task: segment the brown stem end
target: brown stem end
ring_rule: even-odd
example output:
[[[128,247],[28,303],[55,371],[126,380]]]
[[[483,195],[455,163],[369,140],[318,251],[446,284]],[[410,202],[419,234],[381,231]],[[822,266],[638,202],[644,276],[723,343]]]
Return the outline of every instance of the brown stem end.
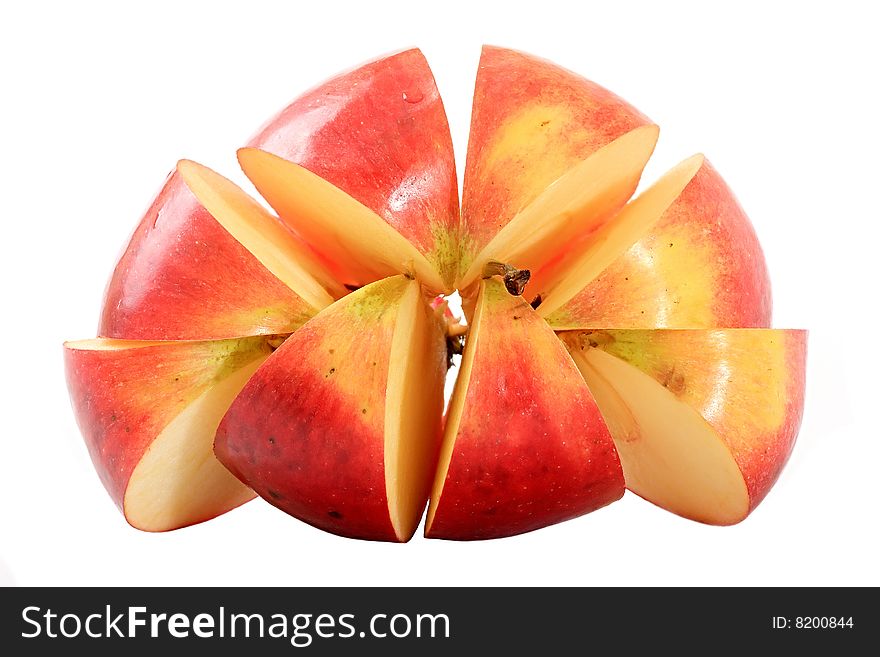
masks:
[[[497,275],[501,276],[507,290],[511,295],[518,296],[522,295],[530,278],[530,271],[525,269],[521,270],[514,267],[508,264],[495,261],[491,261],[486,263],[483,270],[483,277],[486,278]]]

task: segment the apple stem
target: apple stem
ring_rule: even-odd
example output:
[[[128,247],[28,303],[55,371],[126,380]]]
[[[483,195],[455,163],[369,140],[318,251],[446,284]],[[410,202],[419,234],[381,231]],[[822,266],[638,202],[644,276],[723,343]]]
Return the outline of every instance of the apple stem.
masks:
[[[508,264],[495,261],[488,261],[483,269],[483,278],[489,278],[496,275],[502,276],[505,287],[510,294],[516,296],[521,296],[530,278],[530,270],[520,270]]]

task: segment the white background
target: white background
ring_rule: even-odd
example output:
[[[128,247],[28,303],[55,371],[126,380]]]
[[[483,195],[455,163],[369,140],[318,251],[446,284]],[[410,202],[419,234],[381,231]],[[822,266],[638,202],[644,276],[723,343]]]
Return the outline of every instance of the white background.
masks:
[[[145,3],[4,3],[0,24],[3,99],[0,104],[3,319],[2,391],[4,427],[0,433],[0,584],[190,585],[393,585],[678,585],[878,585],[878,399],[877,188],[880,109],[876,68],[880,55],[870,3],[702,3],[418,2],[153,2]],[[806,417],[795,452],[775,489],[751,517],[736,527],[715,528],[684,521],[628,494],[622,501],[583,518],[514,539],[463,544],[416,539],[404,546],[344,540],[312,529],[258,500],[204,525],[158,536],[130,530],[105,493],[93,469],[70,411],[62,370],[61,340],[94,336],[102,293],[120,250],[166,173],[181,156],[201,161],[240,181],[233,152],[268,117],[297,94],[338,71],[404,46],[420,46],[431,62],[447,107],[462,171],[476,61],[484,41],[536,53],[577,71],[623,95],[662,126],[661,141],[644,178],[649,181],[693,151],[705,152],[736,191],[763,242],[774,286],[775,326],[811,329]]]

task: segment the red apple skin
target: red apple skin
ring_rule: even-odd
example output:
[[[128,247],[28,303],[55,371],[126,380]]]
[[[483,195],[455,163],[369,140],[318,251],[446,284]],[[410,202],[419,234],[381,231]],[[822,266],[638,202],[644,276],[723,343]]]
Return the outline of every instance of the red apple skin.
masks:
[[[462,199],[462,246],[463,270],[477,252],[522,209],[563,174],[597,150],[631,130],[651,123],[639,111],[606,89],[548,61],[517,51],[485,45],[482,52],[475,89]]]
[[[386,390],[396,310],[408,282],[402,275],[369,285],[333,304],[290,337],[254,375],[221,421],[214,443],[215,455],[233,474],[271,504],[306,523],[337,535],[368,540],[398,541],[389,513],[384,460]]]
[[[454,280],[458,261],[457,240],[459,221],[458,191],[451,137],[444,107],[428,64],[420,50],[411,49],[372,62],[327,81],[294,101],[266,124],[247,144],[298,164],[333,184],[375,212],[418,248],[437,269],[450,287]]]
[[[226,231],[198,202],[175,171],[170,176],[140,222],[118,263],[106,290],[99,331],[101,337],[147,340],[203,340],[290,333],[307,321],[316,311],[273,275]]]
[[[431,538],[470,540],[497,538],[524,533],[583,515],[618,500],[625,492],[622,470],[610,433],[587,386],[558,338],[522,297],[511,297],[498,280],[485,282],[486,310],[482,316],[471,375],[452,455],[435,512],[425,535]]]
[[[77,349],[65,344],[64,355],[66,378],[75,417],[98,475],[116,505],[123,511],[124,496],[133,471],[153,441],[172,420],[227,372],[270,354],[271,348],[263,336],[217,342],[176,342],[116,350]]]
[[[215,441],[215,454],[228,469],[270,503],[289,514],[325,531],[348,537],[375,540],[398,541],[388,512],[381,437],[358,416],[360,410],[350,404],[348,399],[326,382],[323,374],[296,367],[302,350],[321,346],[315,333],[301,331],[289,347],[282,346],[268,367],[253,378],[241,398],[222,422]],[[335,427],[336,439],[327,440],[327,426]],[[316,510],[313,500],[325,501],[324,508]],[[273,405],[271,400],[276,390],[282,393]]]
[[[599,327],[632,328],[765,328],[770,326],[772,310],[771,286],[764,255],[750,220],[721,176],[707,160],[700,170],[648,234],[615,261],[571,300],[545,318],[556,330]]]

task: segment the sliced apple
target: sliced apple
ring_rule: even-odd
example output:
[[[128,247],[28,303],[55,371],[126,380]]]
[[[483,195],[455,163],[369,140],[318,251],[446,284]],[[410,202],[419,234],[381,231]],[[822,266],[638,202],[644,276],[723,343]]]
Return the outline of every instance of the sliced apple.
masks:
[[[444,107],[428,64],[419,49],[411,49],[372,62],[327,81],[298,98],[264,126],[248,145],[271,153],[302,166],[354,198],[402,235],[430,264],[444,282],[437,291],[449,291],[455,279],[458,261],[457,235],[459,224],[458,186],[450,133]],[[351,279],[344,282],[362,284],[369,281]],[[357,225],[345,223],[357,232]]]
[[[610,326],[622,328],[659,328],[770,327],[772,305],[769,278],[763,253],[751,223],[730,189],[709,162],[704,160],[698,172],[650,231],[615,260],[573,297],[561,305],[556,302],[538,310],[556,330]]]
[[[637,128],[598,150],[554,182],[541,194],[506,223],[473,259],[461,277],[459,287],[466,290],[483,274],[486,263],[493,261],[508,263],[519,269],[539,270],[568,248],[574,241],[599,231],[625,204],[635,191],[642,172],[654,148],[658,135],[658,127],[651,125]]]
[[[499,280],[482,280],[477,304],[446,421],[445,432],[426,525],[427,537],[463,540],[495,538],[523,533],[587,513],[619,499],[625,490],[620,464],[609,432],[590,393],[562,344],[523,298],[510,295]]]
[[[274,338],[261,336],[230,340],[193,342],[158,342],[99,339],[65,343],[65,361],[67,380],[75,415],[100,478],[132,527],[148,531],[165,531],[208,520],[254,498],[254,494],[227,471],[212,455],[212,441],[222,416],[253,372],[270,355]]]
[[[806,332],[797,330],[749,329],[683,330],[597,330],[564,332],[560,335],[597,400],[614,438],[621,459],[628,488],[648,500],[679,515],[706,523],[725,525],[741,521],[757,506],[777,479],[793,448],[803,411],[806,346]]]
[[[193,161],[181,160],[178,164],[178,171],[195,197],[228,232],[274,275],[314,308],[322,309],[347,293],[343,285],[337,282],[306,245],[294,235],[275,217],[268,212],[234,183],[208,168]]]
[[[416,281],[397,276],[364,287],[330,306],[288,339],[250,381],[220,423],[215,442],[215,454],[236,476],[276,507],[312,525],[343,536],[374,540],[407,541],[415,530],[427,500],[441,434],[446,348],[443,326],[429,306]]]
[[[239,151],[239,161],[245,173],[266,200],[278,213],[282,220],[331,264],[337,277],[348,285],[363,286],[377,279],[403,273],[414,275],[435,292],[445,291],[446,287],[439,273],[420,251],[393,227],[373,211],[346,193],[305,168],[261,150],[246,148]]]
[[[588,233],[558,259],[537,272],[533,272],[529,284],[529,297],[538,299],[537,310],[541,316],[547,316],[578,294],[590,282],[648,232],[680,194],[702,165],[703,155],[696,155],[686,160],[671,170],[641,195],[626,205],[618,214],[595,230]]]
[[[322,307],[305,300],[275,276],[217,222],[195,197],[176,170],[169,178],[139,224],[118,263],[106,291],[98,335],[110,338],[149,340],[202,340],[230,338],[249,335],[290,333],[299,327]]]
[[[503,227],[555,182],[599,149],[638,127],[647,125],[651,122],[634,108],[612,93],[572,72],[539,58],[509,49],[487,46],[482,51],[476,82],[462,198],[462,273]]]

